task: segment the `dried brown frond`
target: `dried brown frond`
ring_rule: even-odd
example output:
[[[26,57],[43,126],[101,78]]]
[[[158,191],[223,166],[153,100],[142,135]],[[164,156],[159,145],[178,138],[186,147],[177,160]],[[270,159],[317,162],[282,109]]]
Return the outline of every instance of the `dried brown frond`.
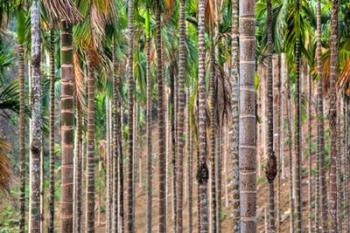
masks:
[[[208,25],[210,29],[210,30],[214,30],[215,26],[216,26],[217,16],[217,8],[216,1],[214,0],[207,0],[206,5],[205,14],[206,22]]]
[[[12,172],[9,157],[8,159],[7,155],[11,147],[11,145],[6,140],[2,139],[0,139],[0,192],[6,191],[8,192],[9,191],[9,187],[12,175]]]
[[[338,86],[338,88],[346,88],[345,92],[348,96],[350,94],[350,90],[349,86],[350,82],[350,58],[348,58],[345,62],[344,67],[339,76],[337,84]]]
[[[83,20],[83,18],[79,11],[74,4],[72,0],[43,0],[44,5],[47,9],[51,21],[55,24],[55,23],[59,23],[63,21],[65,21],[71,24],[75,24]]]
[[[73,56],[74,77],[74,87],[75,95],[77,98],[77,102],[82,110],[83,111],[85,111],[86,105],[84,97],[85,92],[84,83],[84,74],[82,70],[80,64],[80,60],[79,55],[75,50]]]

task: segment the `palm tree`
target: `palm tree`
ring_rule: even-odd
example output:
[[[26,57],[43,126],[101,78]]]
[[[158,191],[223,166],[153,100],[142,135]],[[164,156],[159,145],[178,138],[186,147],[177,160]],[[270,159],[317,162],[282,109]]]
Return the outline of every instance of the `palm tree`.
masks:
[[[336,105],[337,99],[336,86],[338,71],[338,23],[338,0],[334,0],[332,3],[331,20],[331,30],[330,53],[330,87],[329,91],[330,105],[329,113],[330,145],[330,156],[331,160],[330,177],[330,204],[329,208],[330,220],[330,225],[329,230],[334,233],[338,232],[337,229],[337,187],[336,176],[337,170],[336,166],[337,162],[337,112]]]
[[[176,149],[178,165],[177,166],[177,189],[178,195],[177,210],[177,233],[183,233],[183,181],[184,153],[184,147],[185,143],[184,132],[184,122],[185,102],[186,104],[184,85],[185,80],[186,49],[186,33],[185,12],[185,8],[186,0],[180,0],[180,10],[179,25],[180,29],[179,46],[179,62],[178,87],[177,92],[178,96],[177,99],[178,103],[177,108],[177,149]]]
[[[161,10],[161,4],[160,0],[157,0],[156,3],[155,15],[156,19],[156,44],[157,66],[157,72],[158,94],[158,114],[159,146],[159,232],[163,233],[167,232],[166,215],[166,168],[166,153],[165,146],[166,142],[165,121],[164,96],[163,75],[162,47],[161,30],[161,16],[160,18]]]
[[[38,0],[33,0],[31,8],[31,29],[32,33],[31,38],[31,66],[32,72],[31,76],[32,86],[32,135],[30,145],[31,154],[30,161],[31,159],[30,168],[30,228],[29,230],[31,233],[40,232],[40,173],[41,169],[40,162],[42,138],[41,127],[42,123],[41,114],[41,51],[40,24],[40,8]]]
[[[267,60],[268,66],[267,89],[267,117],[268,122],[267,127],[267,150],[268,158],[266,170],[266,175],[269,185],[269,195],[268,199],[269,217],[268,215],[269,223],[268,228],[271,233],[275,232],[275,222],[274,189],[274,180],[277,174],[277,163],[273,148],[274,141],[273,134],[274,125],[273,122],[273,83],[272,60],[273,52],[272,29],[272,4],[271,0],[267,0],[267,36],[268,40],[267,45],[268,49]]]
[[[128,78],[128,135],[128,191],[127,196],[128,194],[127,201],[128,205],[127,220],[127,229],[128,233],[134,233],[135,231],[134,216],[135,218],[134,211],[134,177],[133,170],[134,163],[133,158],[134,154],[133,149],[134,148],[133,141],[133,132],[134,126],[133,128],[134,94],[134,88],[133,65],[133,57],[134,50],[133,52],[134,27],[133,23],[134,17],[134,0],[129,0],[128,3],[128,68],[127,72]]]
[[[51,29],[50,34],[50,49],[49,53],[50,73],[50,104],[49,125],[50,123],[49,145],[50,175],[49,198],[49,214],[48,233],[54,233],[54,226],[55,204],[55,147],[54,149],[55,143],[55,133],[54,129],[55,117],[55,37],[53,29]]]
[[[209,231],[208,216],[208,179],[209,177],[207,163],[207,155],[206,132],[206,96],[205,73],[205,9],[206,4],[204,0],[199,0],[198,5],[198,72],[198,91],[199,113],[198,130],[199,160],[199,164],[197,174],[199,197],[199,208],[200,222],[199,226],[200,228],[200,232],[205,233]]]
[[[256,146],[256,110],[255,106],[256,100],[256,95],[253,82],[255,74],[255,46],[256,41],[255,36],[255,0],[241,0],[239,4],[240,14],[239,22],[240,40],[240,96],[240,104],[239,149],[240,186],[241,208],[241,233],[256,233]]]
[[[80,21],[81,20],[81,16],[71,0],[63,0],[47,1],[45,0],[44,3],[48,11],[50,18],[54,24],[61,23],[62,28],[61,32],[61,83],[61,158],[62,180],[61,187],[61,232],[69,233],[73,231],[73,164],[74,142],[74,115],[73,72],[73,54],[72,25]]]
[[[233,232],[236,233],[240,233],[240,206],[239,183],[239,66],[238,62],[239,50],[239,33],[238,29],[239,25],[238,16],[238,0],[232,0],[232,56],[232,67],[231,71],[232,79],[232,95],[231,99],[232,109],[232,157],[233,191],[233,221],[234,219]]]
[[[19,83],[20,101],[19,106],[20,104],[19,117],[19,141],[20,153],[19,157],[20,163],[20,210],[19,233],[25,233],[25,190],[26,180],[25,151],[25,104],[24,81],[24,71],[25,67],[24,62],[24,42],[25,38],[24,33],[24,26],[25,22],[24,11],[20,5],[17,11],[17,29],[18,45],[18,75]]]

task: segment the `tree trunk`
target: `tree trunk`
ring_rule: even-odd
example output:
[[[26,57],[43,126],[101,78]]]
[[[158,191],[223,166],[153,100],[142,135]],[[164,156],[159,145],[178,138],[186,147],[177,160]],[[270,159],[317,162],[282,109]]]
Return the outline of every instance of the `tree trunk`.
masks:
[[[55,207],[55,37],[53,29],[51,29],[50,34],[50,46],[49,55],[50,77],[50,102],[49,125],[49,158],[50,162],[49,173],[49,206],[48,229],[48,233],[54,233],[54,229]]]
[[[156,41],[157,68],[158,95],[158,115],[159,145],[159,233],[163,233],[167,232],[167,228],[166,215],[167,211],[166,204],[166,155],[166,144],[165,118],[164,99],[163,72],[162,50],[161,29],[161,20],[160,13],[161,9],[160,0],[156,0],[156,32],[157,36]]]
[[[256,205],[257,201],[256,196],[256,93],[254,88],[255,66],[255,49],[256,45],[255,32],[255,0],[240,0],[239,7],[240,16],[239,20],[240,44],[240,84],[240,109],[239,138],[239,168],[240,172],[241,224],[241,233],[256,233]]]
[[[287,55],[283,54],[282,59],[283,75],[287,78],[285,79],[286,91],[286,104],[287,126],[287,136],[286,134],[288,144],[288,148],[289,168],[289,177],[288,181],[289,191],[289,197],[290,219],[290,233],[294,233],[295,225],[295,215],[294,198],[293,189],[294,191],[293,172],[293,158],[292,147],[293,143],[291,125],[292,121],[291,112],[291,101],[290,84],[290,80],[288,76],[288,70],[287,65],[286,56]]]
[[[29,208],[30,214],[30,227],[29,231],[32,233],[40,233],[40,180],[41,166],[40,159],[42,146],[42,135],[41,128],[42,124],[41,113],[41,51],[40,24],[40,8],[38,0],[34,0],[31,9],[31,29],[32,33],[31,38],[31,67],[32,71],[31,75],[32,89],[32,124],[31,131],[32,135],[30,143],[31,156],[30,161],[30,204]]]
[[[76,117],[77,121],[76,126],[76,148],[75,153],[74,180],[75,184],[74,185],[74,204],[73,217],[74,223],[73,232],[78,233],[82,232],[82,226],[81,228],[82,222],[82,170],[82,147],[83,142],[82,129],[83,119],[81,106],[79,102],[77,100],[76,111],[77,115]]]
[[[26,176],[26,169],[25,146],[25,125],[26,127],[25,118],[25,92],[24,88],[25,88],[24,72],[25,67],[24,60],[24,32],[23,28],[25,23],[24,13],[22,9],[18,9],[17,14],[17,23],[18,31],[17,29],[18,43],[18,69],[19,91],[19,136],[19,150],[20,172],[20,195],[19,199],[20,203],[20,208],[19,231],[21,233],[25,233],[25,223],[26,207],[25,202],[26,202],[25,198]]]
[[[210,170],[210,188],[211,188],[210,192],[211,198],[210,196],[211,202],[210,210],[211,218],[211,232],[217,232],[217,213],[216,215],[217,207],[217,186],[216,179],[217,181],[216,166],[216,146],[221,146],[216,144],[216,137],[218,137],[216,132],[218,131],[217,126],[218,126],[216,122],[218,118],[216,118],[215,109],[214,105],[215,105],[215,63],[215,49],[214,40],[212,37],[210,48],[210,58],[209,93],[209,99],[210,103],[209,116],[209,142],[208,149],[209,147]]]
[[[331,161],[330,174],[330,194],[329,198],[330,204],[329,209],[330,221],[330,225],[329,232],[334,233],[338,232],[337,229],[337,191],[338,191],[336,179],[337,169],[337,110],[336,108],[337,104],[337,100],[336,85],[338,74],[337,70],[338,62],[338,42],[337,44],[338,36],[338,0],[334,0],[332,3],[331,22],[331,30],[330,53],[330,76],[329,103],[330,107],[329,112],[329,118],[330,140],[330,157]]]
[[[274,143],[273,131],[274,127],[273,94],[273,75],[272,58],[273,54],[272,27],[272,4],[271,0],[267,0],[267,22],[268,27],[267,31],[267,42],[268,46],[267,63],[268,68],[267,87],[267,106],[266,117],[268,122],[266,136],[267,134],[267,152],[268,158],[266,168],[266,177],[268,181],[269,186],[268,209],[269,214],[268,219],[269,224],[268,227],[269,232],[273,233],[276,231],[275,224],[275,205],[274,201],[275,197],[274,191],[274,180],[277,174],[277,163],[276,158],[273,147]]]
[[[94,233],[95,229],[94,230],[95,224],[95,161],[95,101],[95,84],[94,69],[93,64],[91,60],[92,51],[88,51],[87,56],[88,79],[87,83],[88,87],[88,92],[87,96],[88,96],[87,132],[87,203],[86,207],[87,207],[86,211],[87,215],[86,223],[86,227],[85,231],[88,233]]]
[[[295,140],[295,174],[294,172],[295,178],[295,196],[296,218],[296,233],[302,233],[302,211],[301,188],[301,159],[302,155],[301,146],[301,93],[300,82],[301,60],[301,42],[300,33],[296,37],[295,54],[296,76],[296,87],[295,110],[296,108],[295,115]],[[296,7],[299,14],[300,8],[300,0],[296,0]]]
[[[280,60],[280,56],[281,55],[277,54],[273,56],[273,97],[273,112],[274,120],[273,118],[274,131],[273,135],[274,139],[273,141],[274,145],[274,150],[277,162],[277,175],[276,186],[277,191],[276,200],[276,232],[279,233],[281,232],[281,215],[280,211],[281,205],[281,176],[282,172],[281,167],[282,162],[281,149],[280,144],[281,146],[281,128],[280,124],[281,120],[281,111],[282,107],[281,100],[281,89]]]
[[[153,177],[152,162],[153,158],[152,151],[152,86],[153,88],[152,82],[152,78],[150,70],[151,68],[151,59],[150,55],[151,47],[151,39],[148,30],[147,35],[147,45],[146,50],[147,60],[146,69],[147,91],[146,120],[146,124],[147,158],[147,229],[146,233],[152,233],[152,197]],[[147,8],[147,13],[148,21],[149,24],[149,10]],[[149,29],[149,25],[147,26]]]
[[[134,179],[133,168],[134,164],[133,157],[134,154],[133,149],[134,149],[133,142],[133,119],[134,113],[133,115],[134,107],[134,84],[133,65],[134,67],[133,59],[134,45],[133,41],[134,37],[134,0],[129,0],[128,3],[128,68],[127,72],[128,78],[128,102],[129,100],[128,107],[128,175],[127,204],[128,208],[127,213],[127,229],[128,233],[134,233],[135,231],[134,216],[135,218],[134,209]]]
[[[232,204],[233,206],[233,233],[240,233],[240,195],[239,182],[240,184],[239,175],[239,112],[239,61],[239,37],[238,4],[238,0],[232,0],[232,51],[232,67],[231,71],[232,87],[232,94],[231,98],[232,110],[232,129],[231,127],[232,134],[231,138],[232,148],[231,146],[232,154],[232,170],[233,178],[232,176],[233,196]]]
[[[193,184],[194,184],[192,179],[193,177],[193,154],[192,156],[193,150],[192,136],[191,129],[191,113],[189,105],[190,99],[190,88],[188,88],[187,97],[187,149],[187,153],[188,159],[187,163],[188,175],[188,215],[189,213],[188,222],[188,233],[192,233],[193,231],[193,210],[192,212],[193,206],[193,199],[192,201],[193,195]]]
[[[176,208],[177,216],[177,233],[183,233],[183,181],[184,154],[185,138],[184,127],[185,115],[184,117],[185,109],[185,102],[186,104],[184,85],[185,80],[186,64],[186,33],[185,10],[185,0],[180,0],[180,10],[179,25],[180,29],[179,48],[179,63],[178,70],[179,68],[178,79],[178,93],[177,101],[178,99],[177,112],[177,139],[176,143],[177,147],[176,151],[177,155],[177,172],[176,176],[178,196],[177,209]]]
[[[207,154],[206,131],[206,95],[205,72],[205,8],[206,2],[203,0],[199,0],[198,11],[198,58],[199,62],[198,71],[198,80],[199,112],[198,131],[199,139],[198,137],[199,151],[199,165],[198,169],[197,178],[199,186],[199,191],[200,223],[200,232],[205,233],[209,232],[208,213],[208,182],[209,174],[207,164]]]
[[[309,68],[307,68],[308,88],[308,208],[309,212],[308,221],[308,232],[311,233],[313,232],[313,209],[312,204],[313,200],[312,195],[313,191],[312,189],[313,185],[312,174],[312,78],[309,72]]]
[[[320,225],[323,232],[328,232],[328,211],[327,190],[325,172],[326,168],[324,158],[325,158],[324,149],[324,121],[323,110],[324,112],[323,103],[323,95],[322,72],[322,63],[321,58],[322,54],[321,49],[322,48],[321,41],[321,1],[319,0],[317,2],[317,29],[316,34],[317,46],[316,50],[317,72],[318,76],[317,89],[317,103],[316,107],[317,121],[317,160],[316,169],[318,177],[318,184],[319,190],[315,190],[318,195],[316,203],[316,210],[319,205],[320,219]]]

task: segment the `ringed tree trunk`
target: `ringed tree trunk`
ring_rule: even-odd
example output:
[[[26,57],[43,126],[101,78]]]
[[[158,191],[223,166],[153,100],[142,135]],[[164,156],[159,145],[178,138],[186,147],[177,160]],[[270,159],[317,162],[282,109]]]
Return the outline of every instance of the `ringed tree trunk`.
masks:
[[[275,209],[274,200],[275,196],[274,191],[274,180],[277,174],[277,163],[276,158],[273,147],[274,143],[273,131],[274,127],[273,100],[273,73],[272,60],[273,52],[272,29],[272,4],[271,0],[267,0],[267,23],[268,27],[267,32],[267,38],[268,50],[267,59],[268,67],[267,90],[267,106],[266,117],[268,122],[267,127],[267,153],[268,157],[266,171],[266,177],[268,181],[269,185],[269,196],[268,205],[269,213],[268,218],[269,222],[268,227],[269,232],[273,233],[276,231],[275,224]]]
[[[40,179],[41,165],[40,161],[42,145],[42,135],[41,128],[42,124],[41,115],[41,51],[40,24],[40,8],[38,0],[33,0],[31,8],[31,48],[31,69],[32,105],[32,135],[30,145],[31,154],[30,161],[30,204],[29,208],[30,212],[30,225],[29,232],[34,233],[40,232],[41,217],[40,214]]]
[[[256,174],[256,92],[254,88],[255,66],[255,49],[256,45],[255,32],[255,0],[240,0],[239,7],[240,16],[239,20],[240,46],[240,66],[239,70],[240,74],[240,98],[239,147],[240,190],[241,206],[240,210],[241,216],[241,233],[255,233],[256,231]]]
[[[338,189],[336,180],[337,168],[337,108],[336,110],[337,103],[337,99],[336,86],[338,71],[337,73],[338,65],[338,13],[338,0],[334,0],[332,3],[331,22],[331,27],[330,58],[330,87],[329,91],[330,105],[329,113],[330,143],[330,157],[331,161],[330,174],[330,199],[329,197],[330,204],[329,209],[330,221],[330,227],[329,229],[331,233],[337,232],[337,193]]]
[[[198,87],[199,115],[198,119],[199,123],[198,129],[199,161],[199,165],[197,173],[197,177],[199,188],[199,213],[200,219],[199,227],[201,233],[205,233],[209,232],[208,213],[208,183],[209,173],[207,165],[207,154],[206,131],[206,95],[205,72],[205,10],[206,0],[199,0],[198,11],[198,59],[199,63],[198,68]]]
[[[50,76],[50,103],[49,126],[50,130],[49,135],[49,158],[50,162],[49,173],[49,202],[48,233],[54,233],[55,204],[55,147],[55,129],[54,125],[55,121],[55,36],[54,31],[55,30],[51,29],[50,34],[50,49],[49,54]]]
[[[134,88],[133,65],[133,55],[134,45],[133,41],[134,35],[134,27],[133,23],[134,19],[134,0],[128,0],[128,38],[129,42],[128,47],[128,71],[127,69],[128,77],[128,102],[129,100],[128,107],[128,186],[127,201],[128,205],[127,220],[127,225],[128,233],[135,233],[135,227],[134,220],[135,216],[134,211],[134,177],[133,170],[134,163],[133,159],[134,153],[133,136],[133,132],[134,126],[133,128],[134,104]]]
[[[296,233],[302,233],[302,214],[301,185],[301,159],[302,155],[301,146],[301,94],[300,81],[301,59],[301,40],[299,32],[296,36],[295,54],[296,74],[296,95],[295,102],[296,100],[295,109],[295,117],[296,121],[295,128],[295,171],[295,196],[296,218]],[[299,15],[300,7],[300,0],[297,0],[296,3],[297,12]]]
[[[62,166],[61,203],[61,232],[69,233],[73,231],[73,164],[74,142],[74,101],[73,64],[72,30],[72,26],[68,22],[63,22],[62,25],[61,41],[62,45],[61,50],[62,63],[61,92],[61,141],[62,150],[61,152],[62,162],[61,168]]]
[[[274,127],[273,129],[274,145],[273,145],[277,163],[277,175],[276,186],[277,191],[276,198],[276,232],[279,233],[281,230],[281,187],[282,165],[282,161],[283,161],[281,153],[281,111],[282,107],[281,100],[281,79],[280,70],[281,66],[280,59],[280,54],[274,54],[273,57],[273,97],[273,112],[274,117],[273,122]]]
[[[87,62],[88,75],[87,86],[88,103],[87,116],[87,174],[87,183],[86,218],[86,232],[90,233],[94,233],[95,229],[95,167],[95,83],[93,58],[93,51],[89,49],[86,54]]]
[[[316,199],[317,199],[315,208],[320,210],[316,216],[320,216],[320,226],[323,232],[328,232],[328,210],[327,191],[325,171],[325,165],[324,156],[325,158],[324,149],[324,118],[323,114],[324,110],[323,105],[323,94],[322,73],[322,69],[321,54],[322,56],[321,47],[322,49],[321,40],[321,1],[319,0],[317,2],[317,23],[316,38],[317,44],[316,51],[317,73],[318,77],[317,88],[317,101],[316,105],[317,123],[317,162],[316,166],[317,176],[317,181],[316,192],[317,194]]]
[[[161,9],[160,0],[156,0],[156,32],[157,36],[156,40],[157,68],[158,94],[158,112],[159,120],[158,118],[159,141],[159,233],[163,233],[167,232],[166,211],[167,211],[166,204],[166,152],[165,148],[166,141],[165,120],[164,97],[163,75],[162,51],[161,28],[161,19],[160,14]]]
[[[232,103],[232,134],[231,138],[232,146],[232,170],[233,178],[232,176],[233,188],[233,219],[234,223],[233,228],[233,233],[240,233],[240,200],[239,177],[239,66],[238,62],[239,50],[239,36],[238,5],[238,0],[232,0],[232,63],[232,67],[231,71],[232,79],[232,97],[231,95]]]
[[[289,194],[289,200],[290,216],[289,214],[290,222],[290,233],[294,233],[295,221],[295,216],[294,197],[293,192],[294,188],[293,175],[293,164],[292,143],[293,145],[292,139],[292,135],[291,124],[292,120],[291,111],[292,107],[291,106],[290,82],[290,80],[288,76],[288,71],[286,58],[286,54],[282,54],[281,60],[283,69],[282,73],[285,78],[284,81],[285,81],[286,89],[286,104],[287,126],[287,136],[286,134],[288,144],[289,174],[288,180]]]
[[[150,19],[149,8],[147,8],[146,18],[147,36],[146,54],[147,56],[146,72],[147,88],[147,92],[146,115],[146,120],[147,154],[147,220],[146,233],[152,233],[152,189],[153,185],[152,181],[153,179],[152,162],[153,158],[152,151],[152,86],[152,78],[150,70],[151,66],[151,58],[150,54],[151,50],[150,25]]]
[[[187,160],[188,172],[188,215],[189,213],[188,222],[188,233],[192,233],[193,229],[193,211],[192,213],[193,205],[193,199],[192,201],[193,193],[193,179],[192,181],[193,173],[193,157],[192,152],[193,154],[193,149],[191,127],[191,119],[190,114],[191,114],[189,105],[190,101],[190,88],[188,88],[187,95],[187,150],[188,162]]]
[[[313,203],[312,192],[313,183],[312,180],[312,124],[312,78],[309,72],[309,68],[307,68],[308,88],[308,208],[309,212],[308,221],[308,233],[312,233],[313,229],[313,215],[312,210],[313,212],[312,201]]]
[[[17,28],[18,44],[18,69],[19,91],[20,98],[19,103],[19,150],[20,172],[20,199],[19,197],[20,205],[19,233],[25,233],[25,217],[26,213],[25,200],[26,173],[25,148],[25,92],[24,88],[25,84],[24,75],[25,70],[24,57],[24,32],[25,18],[23,8],[22,10],[21,5],[17,11],[17,24],[18,30]]]
[[[177,138],[176,143],[177,147],[176,151],[177,155],[177,172],[176,176],[178,197],[176,210],[177,214],[176,223],[177,228],[177,233],[183,233],[183,181],[184,153],[185,139],[184,129],[184,125],[185,115],[184,117],[185,109],[185,102],[186,104],[184,85],[185,80],[186,64],[186,33],[185,10],[185,0],[180,0],[180,11],[179,24],[180,28],[179,49],[179,63],[178,84],[177,95],[178,93],[177,104],[177,132]]]
[[[218,222],[217,215],[217,178],[218,174],[216,174],[216,148],[222,146],[219,144],[217,145],[216,137],[221,136],[217,132],[221,129],[217,129],[216,119],[219,119],[214,117],[216,116],[214,107],[215,103],[215,51],[213,38],[211,39],[210,54],[210,68],[209,91],[209,99],[210,103],[209,116],[209,148],[210,170],[210,181],[211,181],[210,185],[211,205],[210,209],[211,219],[211,232],[217,232],[217,220]]]

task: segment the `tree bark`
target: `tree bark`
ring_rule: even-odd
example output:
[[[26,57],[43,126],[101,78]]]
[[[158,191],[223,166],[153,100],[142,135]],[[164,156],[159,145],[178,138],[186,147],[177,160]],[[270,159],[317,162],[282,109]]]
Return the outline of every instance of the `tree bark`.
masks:
[[[275,195],[274,180],[277,174],[277,160],[275,155],[273,146],[274,144],[273,129],[274,131],[274,120],[273,101],[274,103],[273,94],[273,69],[272,58],[273,54],[272,27],[272,4],[271,0],[267,0],[267,22],[268,27],[267,31],[268,45],[267,64],[268,68],[267,87],[267,106],[266,117],[268,122],[266,136],[267,134],[267,152],[268,158],[266,168],[266,177],[268,181],[269,186],[268,209],[269,214],[268,219],[269,224],[268,227],[269,232],[273,233],[276,231],[275,222],[275,202],[274,204]]]
[[[334,0],[332,3],[331,20],[331,30],[330,53],[330,74],[329,103],[330,107],[329,112],[329,118],[330,140],[330,157],[331,161],[330,174],[330,191],[329,200],[330,204],[329,209],[329,217],[330,215],[329,224],[330,222],[329,231],[330,233],[334,233],[338,232],[337,225],[337,195],[338,189],[336,180],[337,168],[337,110],[336,108],[337,104],[337,100],[336,85],[338,74],[337,70],[338,62],[338,22],[338,0]]]
[[[317,161],[316,166],[317,176],[317,183],[320,184],[316,186],[317,199],[315,209],[319,209],[320,222],[321,232],[328,232],[328,212],[327,190],[325,172],[326,168],[324,158],[325,158],[324,149],[324,121],[323,110],[324,112],[323,103],[323,95],[322,72],[322,64],[321,57],[322,53],[321,48],[322,48],[321,41],[321,1],[319,0],[317,2],[317,25],[316,36],[317,44],[316,51],[317,73],[318,77],[317,88],[317,102],[316,106],[317,122]]]
[[[25,84],[24,75],[25,71],[24,56],[24,32],[23,28],[25,23],[24,11],[20,8],[17,12],[17,26],[18,46],[17,50],[18,54],[18,69],[19,91],[19,150],[20,172],[20,195],[19,199],[20,203],[20,208],[19,231],[20,233],[24,233],[25,231],[26,201],[25,198],[26,174],[26,169],[25,146],[25,125],[26,127],[25,118]]]
[[[200,217],[200,232],[205,233],[209,232],[208,211],[208,182],[209,174],[207,164],[207,153],[206,130],[206,95],[205,72],[205,8],[206,2],[203,0],[199,0],[198,5],[198,58],[199,62],[198,69],[198,79],[199,113],[198,128],[199,160],[199,165],[197,173],[197,178],[199,186],[199,205],[200,209],[199,213]]]
[[[184,117],[186,100],[185,97],[185,91],[184,87],[186,67],[186,33],[185,10],[185,0],[180,0],[180,11],[179,24],[180,28],[179,49],[179,63],[178,67],[179,71],[178,76],[178,93],[177,118],[177,139],[176,143],[177,147],[176,151],[177,155],[177,172],[176,177],[177,183],[178,199],[176,213],[177,211],[177,233],[183,233],[183,181],[184,154],[185,140],[184,127],[185,115]]]
[[[31,12],[31,66],[32,71],[31,75],[32,99],[32,127],[31,125],[32,135],[30,145],[31,154],[30,161],[30,204],[29,208],[30,214],[30,227],[29,231],[32,233],[40,233],[40,187],[41,160],[42,138],[41,125],[42,127],[41,110],[41,70],[41,49],[40,26],[40,7],[38,1],[34,0],[32,3]]]
[[[134,0],[129,0],[128,3],[128,68],[127,72],[128,78],[128,99],[129,103],[128,104],[128,176],[127,204],[128,208],[127,215],[127,233],[135,233],[135,227],[134,220],[135,216],[134,209],[134,178],[133,169],[134,163],[133,159],[134,153],[133,148],[134,150],[133,139],[133,119],[134,113],[133,115],[134,109],[134,82],[133,65],[134,67],[133,59],[134,45],[133,41],[134,37]]]
[[[302,215],[301,180],[301,160],[302,156],[301,145],[301,93],[300,82],[301,60],[301,42],[300,33],[296,37],[295,54],[296,76],[296,84],[295,113],[295,141],[295,171],[294,176],[295,174],[295,196],[296,218],[296,230],[295,228],[296,233],[302,233]],[[300,0],[296,0],[296,7],[299,14],[300,8]]]
[[[158,119],[159,141],[159,233],[163,233],[167,232],[167,221],[166,215],[167,211],[166,204],[166,152],[166,141],[165,120],[164,97],[163,74],[162,47],[161,32],[161,20],[160,13],[161,9],[160,0],[156,0],[156,32],[157,36],[156,41],[157,68],[158,95]]]
[[[239,76],[239,58],[238,60],[239,52],[239,29],[238,12],[239,8],[238,4],[238,0],[232,0],[232,52],[232,66],[231,70],[232,82],[232,94],[231,98],[232,110],[232,126],[231,130],[232,134],[231,138],[232,146],[231,148],[232,152],[232,173],[233,199],[232,203],[233,207],[233,233],[240,233],[240,194],[240,190],[239,185],[240,181],[239,160],[239,110],[239,87],[240,83]]]
[[[256,205],[257,201],[256,194],[256,92],[254,88],[254,81],[256,64],[255,63],[255,50],[256,46],[255,29],[255,0],[240,0],[239,7],[240,16],[239,20],[240,46],[240,69],[240,100],[239,147],[239,166],[240,174],[241,222],[241,233],[256,233]]]

